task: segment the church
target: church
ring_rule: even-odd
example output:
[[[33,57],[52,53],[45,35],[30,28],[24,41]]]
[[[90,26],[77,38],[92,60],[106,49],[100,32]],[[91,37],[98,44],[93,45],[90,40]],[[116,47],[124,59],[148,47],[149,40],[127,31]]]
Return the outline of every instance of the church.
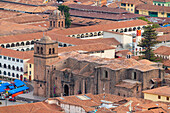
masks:
[[[162,64],[156,63],[151,62],[147,60],[141,60],[137,61],[134,59],[130,58],[114,59],[102,58],[95,56],[91,56],[87,54],[83,54],[76,51],[72,52],[62,53],[58,54],[58,42],[53,40],[48,36],[43,36],[40,40],[35,42],[34,45],[35,49],[34,50],[34,95],[46,97],[66,96],[80,94],[84,94],[88,93],[97,94],[106,93],[118,95],[126,97],[143,97],[142,91],[148,89],[156,88],[163,82],[164,74],[164,69],[162,68]]]

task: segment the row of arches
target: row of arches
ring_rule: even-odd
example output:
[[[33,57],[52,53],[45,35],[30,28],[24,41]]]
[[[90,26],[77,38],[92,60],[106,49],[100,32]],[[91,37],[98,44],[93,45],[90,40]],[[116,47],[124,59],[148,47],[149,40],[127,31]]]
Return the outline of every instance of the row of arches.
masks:
[[[29,45],[33,45],[34,43],[33,39],[32,41],[20,42],[8,44],[4,45],[6,44],[1,44],[1,47],[6,48],[15,47]],[[38,40],[37,39],[37,41],[38,41]]]
[[[76,35],[69,35],[68,37],[82,38],[93,37],[98,36],[102,36],[103,34],[103,32],[101,31],[97,32],[91,33],[93,32],[89,33],[85,33]],[[137,26],[139,27],[128,28],[116,29],[111,30],[113,31],[123,33],[123,32],[127,32],[139,30],[143,29],[145,26]]]
[[[16,70],[14,71],[19,71],[23,72],[23,68],[21,66],[20,69],[17,65],[16,68],[14,65],[10,66],[12,65],[2,64],[0,62],[0,67],[2,67],[7,69]]]
[[[64,47],[73,46],[71,44],[59,43],[58,42],[58,46],[60,47]]]
[[[141,27],[137,27],[129,28],[121,29],[111,30],[113,31],[123,33],[123,32],[127,32],[139,30],[143,29],[145,26]]]
[[[19,77],[23,75],[21,75],[9,72],[3,71],[0,70],[0,75],[6,75],[4,76],[8,75],[10,78],[10,76],[18,78],[21,78]]]
[[[50,21],[50,27],[64,27],[64,22],[63,21],[59,22],[61,21],[58,22],[54,21]]]
[[[102,36],[103,35],[103,32],[99,31],[99,32],[94,32],[94,33],[85,33],[85,34],[79,34],[76,36],[76,35],[73,35],[71,37],[74,37],[74,38],[88,38],[88,37]],[[69,36],[70,37],[70,36]]]

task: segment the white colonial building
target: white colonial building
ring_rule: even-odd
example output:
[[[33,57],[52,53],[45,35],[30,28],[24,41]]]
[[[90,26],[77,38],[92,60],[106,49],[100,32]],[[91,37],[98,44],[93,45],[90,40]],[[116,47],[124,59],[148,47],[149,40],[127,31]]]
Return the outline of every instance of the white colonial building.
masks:
[[[16,79],[24,80],[23,75],[26,74],[27,70],[27,64],[26,66],[27,61],[31,58],[32,55],[25,52],[18,51],[2,48],[0,48],[0,77],[3,78],[11,80]]]

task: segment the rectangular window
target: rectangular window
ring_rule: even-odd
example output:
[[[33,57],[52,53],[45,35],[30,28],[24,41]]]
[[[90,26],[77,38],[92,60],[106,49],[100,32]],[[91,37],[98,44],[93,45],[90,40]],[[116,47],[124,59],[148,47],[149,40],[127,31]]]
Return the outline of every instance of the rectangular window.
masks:
[[[29,73],[31,76],[31,71]]]
[[[161,99],[161,97],[162,96],[158,95],[158,99]]]
[[[130,10],[133,11],[133,9]]]
[[[30,67],[31,69],[31,65],[30,63]]]
[[[12,61],[15,61],[15,58],[12,58]]]
[[[126,4],[125,3],[121,3],[121,6],[126,6]]]
[[[0,57],[1,58],[2,58],[1,54]]]
[[[18,62],[19,62],[19,59],[15,60]]]
[[[4,57],[5,61],[7,58],[5,55]]]
[[[11,60],[11,57],[8,57],[8,60]]]
[[[166,100],[169,101],[169,97],[166,97]]]
[[[131,7],[133,7],[133,4],[131,4]]]
[[[130,4],[127,5],[130,6]]]
[[[20,60],[21,63],[23,63],[23,60]]]

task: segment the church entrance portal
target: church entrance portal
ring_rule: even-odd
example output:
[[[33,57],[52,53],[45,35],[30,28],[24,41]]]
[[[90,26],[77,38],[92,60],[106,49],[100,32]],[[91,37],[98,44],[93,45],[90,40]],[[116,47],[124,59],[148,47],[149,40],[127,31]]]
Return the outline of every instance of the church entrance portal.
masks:
[[[68,85],[65,85],[64,88],[64,96],[69,96],[69,89]]]

